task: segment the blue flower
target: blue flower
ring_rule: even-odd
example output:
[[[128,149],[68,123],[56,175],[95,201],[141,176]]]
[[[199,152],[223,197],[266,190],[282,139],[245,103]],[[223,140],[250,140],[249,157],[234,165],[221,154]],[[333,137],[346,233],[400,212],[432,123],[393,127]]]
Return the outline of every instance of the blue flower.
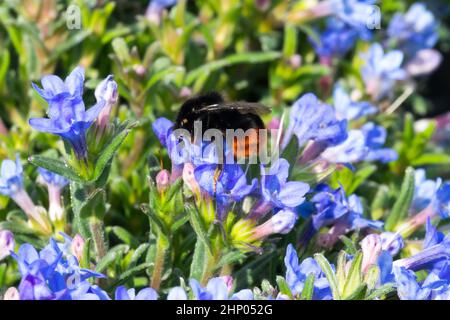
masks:
[[[387,135],[386,130],[383,126],[378,126],[371,122],[364,124],[361,130],[365,137],[365,143],[368,149],[369,149],[368,153],[364,158],[364,160],[369,161],[379,161],[383,163],[391,162],[397,160],[398,156],[397,152],[390,148],[383,148],[386,141],[386,137]]]
[[[229,296],[228,287],[223,278],[219,277],[215,277],[210,279],[204,289],[197,280],[193,279],[189,281],[193,293],[196,300],[228,300]],[[247,288],[236,293],[229,298],[232,300],[249,300],[253,299],[253,295]]]
[[[394,261],[394,266],[401,267],[411,270],[416,271],[426,269],[431,270],[436,269],[436,266],[438,263],[447,262],[450,260],[450,235],[448,235],[442,239],[442,241],[436,244],[430,245],[430,243],[427,244],[428,246],[418,253],[410,257]]]
[[[320,156],[323,159],[330,163],[335,163],[348,164],[358,162],[362,160],[368,155],[369,149],[366,145],[365,137],[363,133],[359,130],[349,130],[347,139],[344,142],[336,146],[330,147],[326,149]]]
[[[134,288],[130,289],[127,290],[124,286],[120,286],[116,288],[115,295],[115,300],[157,300],[158,296],[157,292],[152,288],[145,288],[140,291],[136,294]]]
[[[334,106],[336,111],[336,115],[338,119],[356,120],[369,115],[372,115],[378,112],[378,108],[368,102],[358,102],[352,101],[349,95],[344,90],[341,85],[336,85],[333,92],[333,96]]]
[[[217,210],[216,214],[219,221],[223,221],[231,204],[242,199],[253,191],[257,184],[257,179],[253,179],[250,185],[247,184],[247,180],[245,174],[240,165],[234,164],[227,164],[223,165],[219,173],[219,169],[218,165],[212,164],[204,164],[195,168],[194,175],[199,185],[211,196],[216,196]]]
[[[426,179],[426,173],[424,169],[415,169],[415,187],[413,199],[411,207],[414,213],[420,212],[421,211],[428,207],[435,197],[436,193],[439,188],[441,184],[441,179],[434,180]]]
[[[306,183],[298,181],[292,181],[288,182],[287,180],[289,173],[289,162],[282,158],[272,164],[268,171],[261,165],[261,191],[263,198],[263,203],[261,206],[283,209],[281,208],[295,208],[305,201],[305,194],[309,192],[309,185]]]
[[[87,279],[93,277],[99,278],[104,277],[102,274],[86,269],[79,267],[77,259],[69,252],[70,244],[72,239],[65,235],[65,243],[57,243],[55,240],[51,239],[49,244],[39,252],[31,244],[23,244],[19,249],[17,254],[12,253],[12,255],[17,261],[22,278],[19,287],[20,297],[24,300],[57,299],[77,299],[82,297],[87,294],[92,294],[101,293],[100,289],[91,286]],[[104,298],[103,294],[97,297]]]
[[[86,111],[81,95],[84,77],[82,69],[75,69],[72,73],[66,80],[65,86],[61,79],[55,76],[48,76],[43,78],[42,83],[44,87],[44,92],[35,86],[35,88],[49,103],[48,118],[33,118],[29,120],[30,125],[35,129],[39,131],[55,134],[60,136],[71,144],[76,156],[80,159],[87,159],[86,132],[102,110],[106,103],[102,100]],[[78,76],[71,76],[75,73]]]
[[[170,289],[170,290],[167,297],[167,300],[188,300],[188,298],[185,290],[181,287],[174,287]]]
[[[172,128],[173,128],[173,122],[163,117],[161,117],[157,119],[152,123],[152,128],[155,134],[158,138],[162,146],[165,147],[167,146],[167,140]]]
[[[380,235],[381,240],[382,244],[382,249],[388,252],[391,256],[395,256],[396,255],[402,250],[404,246],[404,242],[402,237],[399,234],[391,232],[382,232]]]
[[[353,48],[358,38],[358,32],[353,28],[338,20],[334,19],[328,19],[327,24],[325,31],[320,34],[319,39],[315,39],[310,37],[309,39],[313,46],[316,53],[322,58],[328,58],[339,57],[344,55]]]
[[[16,160],[15,162],[11,160],[7,159],[3,160],[1,165],[0,176],[0,193],[7,196],[11,196],[18,192],[18,191],[23,189],[23,169],[20,160],[18,156],[16,156]]]
[[[370,40],[372,36],[370,28],[371,29],[379,28],[381,17],[377,9],[374,5],[378,0],[334,0],[334,9],[333,11],[336,16],[348,25],[352,27],[358,32],[360,37],[365,40]]]
[[[311,258],[304,259],[300,265],[299,260],[296,252],[292,244],[289,244],[286,250],[284,261],[286,268],[286,280],[292,293],[296,296],[301,294],[303,290],[306,279],[311,274],[315,275],[314,285],[313,300],[328,300],[332,299],[332,296],[328,281],[325,275],[315,260]]]
[[[394,266],[394,271],[397,288],[397,294],[401,300],[427,300],[430,294],[431,289],[422,287],[418,284],[416,276],[413,272],[402,267],[400,268]]]
[[[340,236],[351,230],[367,228],[377,229],[381,229],[384,224],[380,221],[375,221],[367,219],[363,216],[363,206],[358,196],[354,195],[346,196],[342,186],[334,190],[326,185],[319,185],[315,188],[317,192],[310,201],[315,205],[316,212],[312,217],[312,223],[304,230],[303,241],[307,241],[321,228],[328,225],[334,225],[327,234],[321,234],[320,242],[325,246],[331,246],[338,241]]]
[[[40,167],[39,166],[38,171],[39,173],[46,183],[54,186],[60,189],[64,188],[69,182],[67,179],[57,174]]]
[[[304,95],[295,102],[290,112],[290,119],[289,126],[283,140],[282,148],[284,149],[288,144],[293,134],[297,135],[299,146],[303,146],[309,140],[325,143],[327,145],[336,145],[344,141],[347,137],[347,133],[346,129],[347,125],[347,120],[337,120],[333,107],[326,104],[321,103],[314,94],[309,93]]]
[[[397,80],[402,80],[406,79],[407,75],[405,71],[401,67],[404,57],[402,52],[398,50],[395,50],[385,54],[382,46],[375,42],[369,49],[368,53],[364,57],[366,62],[361,71],[362,76],[366,86],[366,91],[375,99],[379,99],[391,94]]]
[[[427,9],[425,3],[414,3],[405,14],[401,13],[396,13],[389,24],[388,31],[388,35],[397,45],[404,52],[413,57],[419,50],[432,48],[437,42],[439,37],[438,32],[438,24],[432,12]]]
[[[76,67],[64,81],[56,75],[50,75],[44,76],[41,80],[41,82],[43,89],[39,88],[36,84],[32,83],[33,88],[38,92],[40,96],[46,100],[50,104],[55,102],[58,103],[66,99],[71,100],[75,100],[74,104],[78,103],[82,103],[82,99],[84,79],[84,69],[81,67]],[[50,112],[57,111],[52,109]]]

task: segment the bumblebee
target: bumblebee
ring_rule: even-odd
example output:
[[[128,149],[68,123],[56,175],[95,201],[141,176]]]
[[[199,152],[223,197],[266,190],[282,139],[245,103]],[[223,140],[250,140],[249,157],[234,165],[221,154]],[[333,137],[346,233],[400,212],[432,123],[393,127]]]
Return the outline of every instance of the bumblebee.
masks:
[[[225,137],[226,129],[241,129],[246,132],[249,129],[255,129],[254,133],[246,136],[244,145],[240,144],[235,140],[233,144],[234,157],[249,157],[252,151],[258,151],[260,147],[259,142],[259,129],[266,129],[260,116],[271,112],[269,108],[259,103],[255,103],[239,101],[235,102],[225,102],[222,96],[216,92],[211,92],[206,94],[200,95],[189,99],[182,104],[175,123],[175,129],[186,129],[193,137],[194,133],[194,122],[198,121],[202,121],[202,134],[209,129],[219,129]]]

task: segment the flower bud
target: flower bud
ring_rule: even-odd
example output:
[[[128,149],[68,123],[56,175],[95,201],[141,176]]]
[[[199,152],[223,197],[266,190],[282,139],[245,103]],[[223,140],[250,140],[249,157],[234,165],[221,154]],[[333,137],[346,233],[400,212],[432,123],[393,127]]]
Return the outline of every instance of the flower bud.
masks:
[[[85,243],[84,239],[78,234],[76,234],[72,241],[71,246],[71,250],[73,255],[77,258],[78,262],[79,262],[82,260]]]
[[[10,255],[10,252],[14,250],[15,243],[13,233],[8,230],[0,230],[0,261]]]
[[[417,52],[415,56],[408,62],[405,68],[409,75],[413,76],[417,76],[428,75],[434,71],[438,68],[442,61],[442,55],[437,50],[433,49],[424,49]]]
[[[163,192],[169,187],[170,183],[170,173],[166,170],[164,169],[159,172],[156,177],[156,183],[158,192],[161,193]]]
[[[275,233],[286,234],[290,232],[294,226],[297,219],[297,215],[292,211],[288,209],[283,209],[277,213],[270,219],[254,229],[252,235],[255,240],[263,238]]]
[[[233,277],[229,275],[225,275],[220,277],[224,282],[226,284],[228,291],[228,293],[231,293],[233,288],[233,284],[234,282]]]
[[[20,295],[18,290],[14,287],[11,287],[7,289],[3,297],[3,300],[20,300]]]
[[[302,64],[302,57],[298,54],[293,54],[289,59],[289,63],[293,69],[295,69],[299,68]]]
[[[187,163],[185,164],[184,164],[182,176],[184,182],[188,187],[195,195],[200,196],[200,188],[197,181],[196,180],[194,174],[194,167],[191,163]]]
[[[97,118],[97,124],[98,130],[97,139],[102,136],[110,120],[110,116],[112,108],[118,101],[118,87],[117,83],[113,80],[113,76],[109,75],[98,85],[95,91],[95,95],[97,102],[105,101],[105,105],[99,114]]]
[[[381,241],[381,237],[377,234],[370,234],[364,238],[361,242],[361,246],[363,254],[362,271],[365,272],[369,269],[370,266],[376,264],[378,258],[381,252],[382,248]]]

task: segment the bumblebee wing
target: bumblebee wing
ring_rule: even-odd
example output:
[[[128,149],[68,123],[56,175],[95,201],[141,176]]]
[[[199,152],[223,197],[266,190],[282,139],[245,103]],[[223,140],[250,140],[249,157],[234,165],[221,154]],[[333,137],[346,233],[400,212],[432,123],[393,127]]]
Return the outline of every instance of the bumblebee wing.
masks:
[[[245,114],[252,113],[250,114],[262,115],[270,113],[271,109],[264,105],[259,103],[241,102],[227,102],[225,103],[221,103],[209,105],[195,110],[196,113],[205,112],[217,112],[233,110],[237,111],[240,113]]]

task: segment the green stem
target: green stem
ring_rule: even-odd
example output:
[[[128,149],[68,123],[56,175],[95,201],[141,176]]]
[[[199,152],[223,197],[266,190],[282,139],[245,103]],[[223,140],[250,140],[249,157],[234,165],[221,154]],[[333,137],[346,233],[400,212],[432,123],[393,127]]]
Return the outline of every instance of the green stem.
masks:
[[[164,269],[165,258],[168,250],[168,246],[165,240],[162,236],[158,235],[157,237],[156,246],[156,251],[153,270],[150,286],[155,290],[159,290],[162,279],[162,277]]]
[[[90,233],[91,233],[94,245],[97,256],[97,261],[98,261],[105,256],[107,250],[106,247],[103,222],[95,216],[92,216],[89,221],[89,225]]]

